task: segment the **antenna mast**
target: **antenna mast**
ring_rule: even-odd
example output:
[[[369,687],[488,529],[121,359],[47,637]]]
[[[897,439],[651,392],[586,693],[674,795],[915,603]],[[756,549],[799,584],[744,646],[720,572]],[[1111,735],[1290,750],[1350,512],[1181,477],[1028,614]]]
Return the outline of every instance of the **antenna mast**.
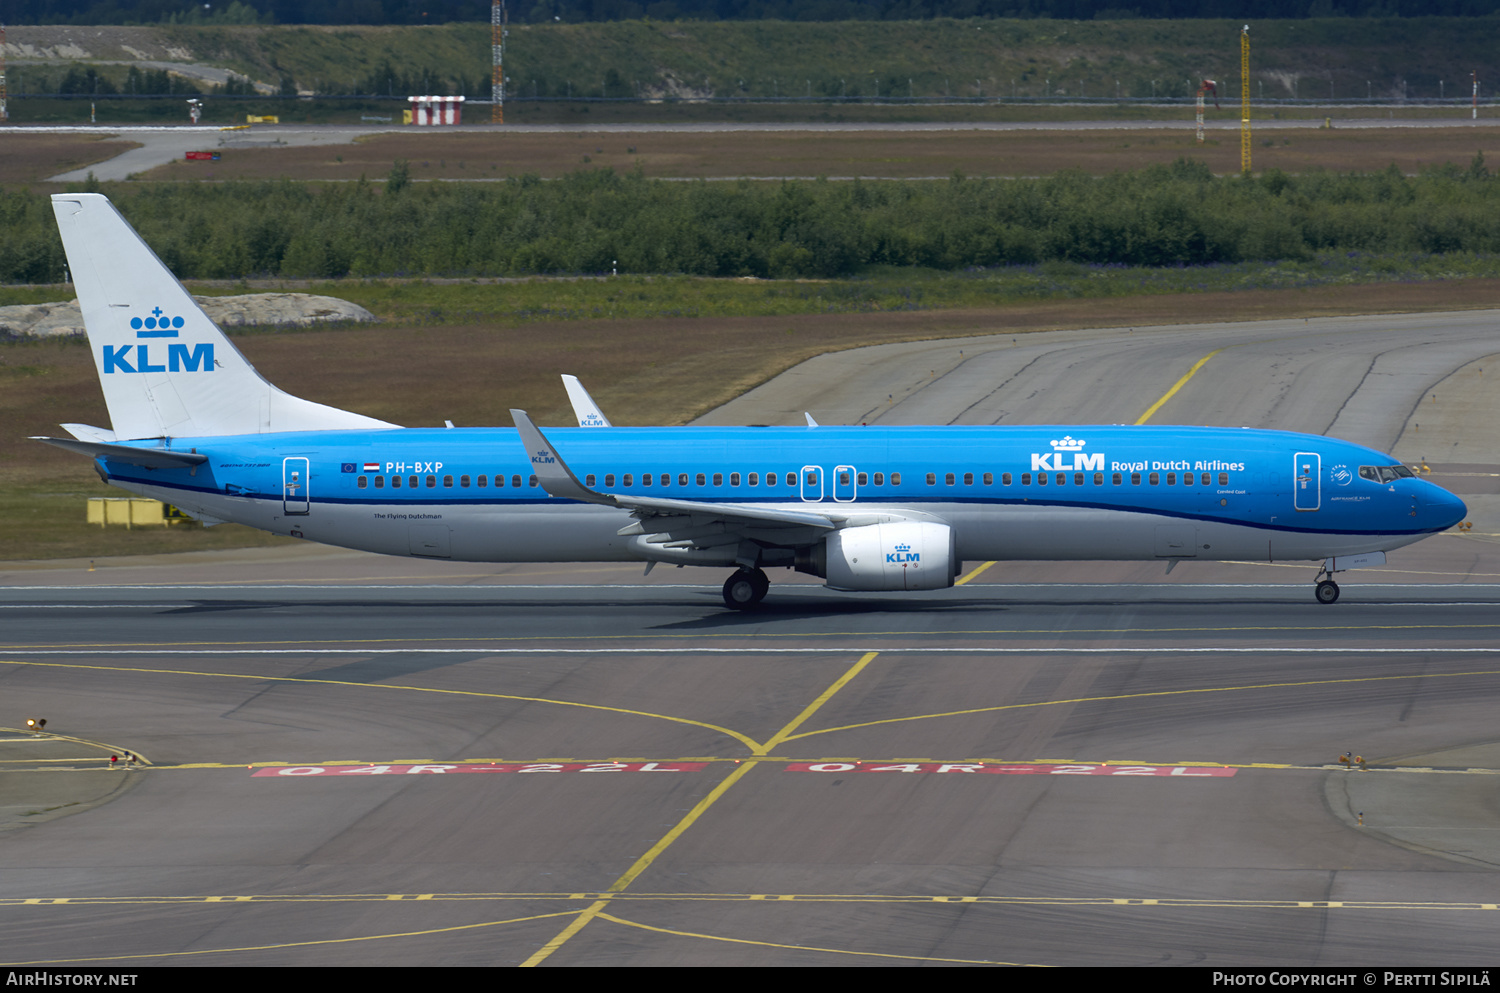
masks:
[[[1251,172],[1251,142],[1249,48],[1248,25],[1242,29],[1241,42],[1241,167],[1242,175],[1249,176]]]
[[[503,68],[504,40],[508,32],[507,27],[508,17],[504,0],[492,0],[492,124],[504,124],[504,73]]]
[[[6,83],[5,38],[5,25],[0,24],[0,124],[8,123],[8,97]]]

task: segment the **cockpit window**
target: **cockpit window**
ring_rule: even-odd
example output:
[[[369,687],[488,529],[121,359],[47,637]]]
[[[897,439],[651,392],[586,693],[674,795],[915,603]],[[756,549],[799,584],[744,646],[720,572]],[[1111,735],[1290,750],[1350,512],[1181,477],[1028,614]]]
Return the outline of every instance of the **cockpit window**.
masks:
[[[1405,465],[1395,465],[1393,466],[1361,466],[1359,470],[1359,477],[1378,482],[1390,482],[1400,478],[1413,478],[1413,472]]]

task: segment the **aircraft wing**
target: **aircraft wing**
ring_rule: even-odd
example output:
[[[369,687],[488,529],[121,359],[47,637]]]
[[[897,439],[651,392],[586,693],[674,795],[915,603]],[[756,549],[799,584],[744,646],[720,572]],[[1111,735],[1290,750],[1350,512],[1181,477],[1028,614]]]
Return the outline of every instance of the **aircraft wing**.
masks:
[[[832,510],[792,509],[697,501],[660,497],[603,493],[584,486],[523,410],[510,410],[541,487],[554,496],[627,509],[639,520],[618,532],[622,535],[651,535],[647,542],[672,547],[710,547],[752,538],[771,544],[793,546],[811,544],[822,534],[834,529],[906,518],[888,513],[848,513]]]
[[[208,461],[208,456],[193,452],[183,452],[164,449],[142,448],[126,445],[38,436],[33,436],[30,440],[36,440],[93,457],[103,456],[111,461],[133,465],[148,469],[176,468],[199,465]]]

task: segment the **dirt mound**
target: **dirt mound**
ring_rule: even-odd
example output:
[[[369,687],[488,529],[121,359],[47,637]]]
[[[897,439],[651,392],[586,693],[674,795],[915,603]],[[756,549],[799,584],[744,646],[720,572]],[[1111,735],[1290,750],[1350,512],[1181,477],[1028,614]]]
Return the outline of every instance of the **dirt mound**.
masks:
[[[362,307],[337,298],[300,293],[269,293],[218,297],[194,297],[208,316],[221,327],[281,325],[300,326],[339,321],[368,322],[375,320],[374,316]],[[66,303],[48,303],[0,307],[0,337],[49,337],[83,335],[85,331],[77,299]]]

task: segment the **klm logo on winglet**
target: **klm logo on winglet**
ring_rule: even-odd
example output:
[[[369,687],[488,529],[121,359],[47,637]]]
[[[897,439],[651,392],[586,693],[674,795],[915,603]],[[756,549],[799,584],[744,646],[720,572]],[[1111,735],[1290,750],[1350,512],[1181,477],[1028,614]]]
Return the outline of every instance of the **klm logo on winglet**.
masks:
[[[108,374],[116,373],[187,372],[214,372],[215,363],[212,343],[201,343],[193,346],[177,343],[167,345],[165,359],[159,351],[153,363],[150,345],[144,344],[117,346],[103,345],[103,372]],[[131,317],[130,324],[138,339],[163,338],[176,338],[185,324],[183,316],[167,316],[158,305],[151,312],[151,317]]]
[[[920,553],[912,552],[910,544],[897,544],[893,553],[887,553],[886,562],[892,564],[919,563],[920,559]]]

